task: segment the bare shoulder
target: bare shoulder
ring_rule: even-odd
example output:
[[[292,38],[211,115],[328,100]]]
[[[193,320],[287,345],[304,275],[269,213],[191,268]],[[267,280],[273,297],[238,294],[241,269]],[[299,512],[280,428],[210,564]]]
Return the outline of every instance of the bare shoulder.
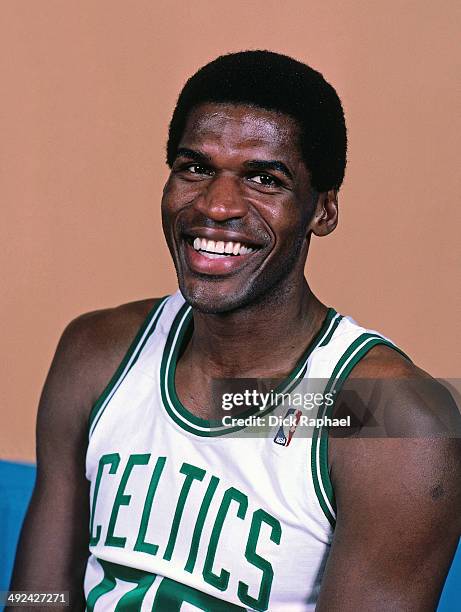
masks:
[[[392,504],[397,504],[399,487],[411,492],[416,506],[432,508],[431,502],[443,493],[447,506],[447,516],[450,515],[450,503],[454,507],[461,502],[461,418],[459,408],[449,388],[388,346],[376,346],[356,365],[338,399],[337,411],[342,417],[347,413],[358,417],[356,428],[342,436],[330,434],[329,457],[332,481],[343,513],[351,502],[350,491],[355,487],[365,499],[369,493],[374,496],[390,495]],[[374,482],[374,487],[363,487],[364,482]],[[459,519],[456,523],[459,530]]]
[[[62,334],[43,388],[37,413],[37,456],[39,471],[53,469],[53,465],[68,461],[72,470],[78,469],[75,458],[78,454],[80,464],[87,444],[87,433],[88,419],[93,405],[108,383],[156,300],[150,299],[84,314],[71,321]],[[70,449],[75,449],[76,456]]]
[[[408,487],[408,482],[419,494],[419,503],[424,503],[425,491],[439,491],[440,485],[452,500],[461,501],[461,418],[459,408],[449,388],[388,346],[376,346],[355,367],[337,399],[335,414],[340,417],[351,415],[355,426],[341,434],[329,433],[329,462],[332,481],[339,499],[350,501],[348,492],[357,478],[357,488],[371,479],[387,493],[391,493],[394,485]]]
[[[84,389],[90,404],[95,401],[120,363],[136,335],[154,306],[158,302],[158,298],[150,298],[82,314],[68,324],[61,337],[56,354],[55,360],[60,362],[64,377],[69,370],[78,379],[80,389]]]
[[[389,378],[393,377],[406,378],[418,377],[421,378],[430,378],[429,374],[417,366],[398,351],[387,345],[377,345],[372,348],[357,364],[351,373],[351,378]]]
[[[81,358],[87,358],[93,361],[102,355],[107,358],[112,354],[116,356],[125,351],[157,301],[156,297],[128,303],[105,309],[97,310],[82,314],[70,322],[64,331],[61,340],[64,349],[70,350],[79,354]]]
[[[445,437],[461,437],[461,419],[458,407],[448,385],[434,378],[391,347],[384,345],[378,345],[371,350],[353,369],[338,399],[337,410],[344,416],[348,409],[360,417],[361,435],[367,430],[375,437],[427,437],[433,435]]]
[[[82,314],[68,324],[61,338],[63,353],[70,353],[73,361],[77,360],[80,368],[93,388],[92,395],[95,400],[120,363],[134,338],[158,299],[151,298]]]
[[[377,346],[355,368],[336,402],[336,411],[346,410],[360,416],[358,426],[350,433],[336,435],[330,430],[328,449],[331,482],[334,490],[337,512],[335,534],[318,604],[318,610],[376,610],[386,608],[398,610],[431,610],[435,608],[461,533],[461,453],[460,416],[452,395],[441,383],[390,348]],[[363,593],[369,594],[364,604]]]

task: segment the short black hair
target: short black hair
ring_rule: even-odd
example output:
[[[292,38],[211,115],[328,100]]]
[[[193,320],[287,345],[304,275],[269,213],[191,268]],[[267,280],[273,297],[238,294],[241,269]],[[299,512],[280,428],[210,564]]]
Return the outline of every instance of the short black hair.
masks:
[[[346,162],[347,138],[343,108],[335,90],[318,71],[288,56],[265,50],[249,50],[221,56],[202,67],[187,81],[179,96],[170,124],[167,146],[167,164],[171,167],[190,112],[194,108],[203,103],[220,103],[245,104],[286,114],[297,121],[301,130],[301,149],[304,160],[311,175],[311,184],[316,191],[321,192],[339,188],[343,180]]]

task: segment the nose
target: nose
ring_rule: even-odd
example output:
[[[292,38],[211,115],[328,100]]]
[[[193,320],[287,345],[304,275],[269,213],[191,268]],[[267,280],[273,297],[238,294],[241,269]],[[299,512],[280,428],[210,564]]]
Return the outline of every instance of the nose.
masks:
[[[242,218],[248,213],[248,206],[240,191],[237,177],[218,175],[209,181],[207,187],[200,193],[195,202],[196,209],[209,218],[218,222],[222,222],[234,218]]]

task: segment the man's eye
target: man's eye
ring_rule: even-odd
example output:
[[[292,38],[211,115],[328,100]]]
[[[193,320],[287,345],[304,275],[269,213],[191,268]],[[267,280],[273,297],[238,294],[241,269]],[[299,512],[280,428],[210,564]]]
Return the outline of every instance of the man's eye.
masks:
[[[200,164],[191,164],[187,166],[187,169],[190,173],[198,175],[202,175],[203,174],[208,175],[212,175],[212,170],[211,170],[205,166]]]
[[[258,174],[251,177],[250,176],[250,180],[264,186],[274,187],[280,185],[280,183],[277,179],[270,175],[266,174]]]

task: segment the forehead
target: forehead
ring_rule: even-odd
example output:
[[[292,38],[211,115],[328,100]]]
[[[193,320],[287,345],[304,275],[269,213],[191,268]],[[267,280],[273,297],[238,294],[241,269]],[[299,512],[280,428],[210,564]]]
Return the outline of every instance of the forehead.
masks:
[[[195,146],[211,148],[224,148],[229,151],[254,150],[264,150],[273,157],[300,157],[299,138],[299,126],[293,118],[277,112],[246,105],[242,105],[207,103],[194,108],[189,114],[185,128],[181,139],[180,146]]]

